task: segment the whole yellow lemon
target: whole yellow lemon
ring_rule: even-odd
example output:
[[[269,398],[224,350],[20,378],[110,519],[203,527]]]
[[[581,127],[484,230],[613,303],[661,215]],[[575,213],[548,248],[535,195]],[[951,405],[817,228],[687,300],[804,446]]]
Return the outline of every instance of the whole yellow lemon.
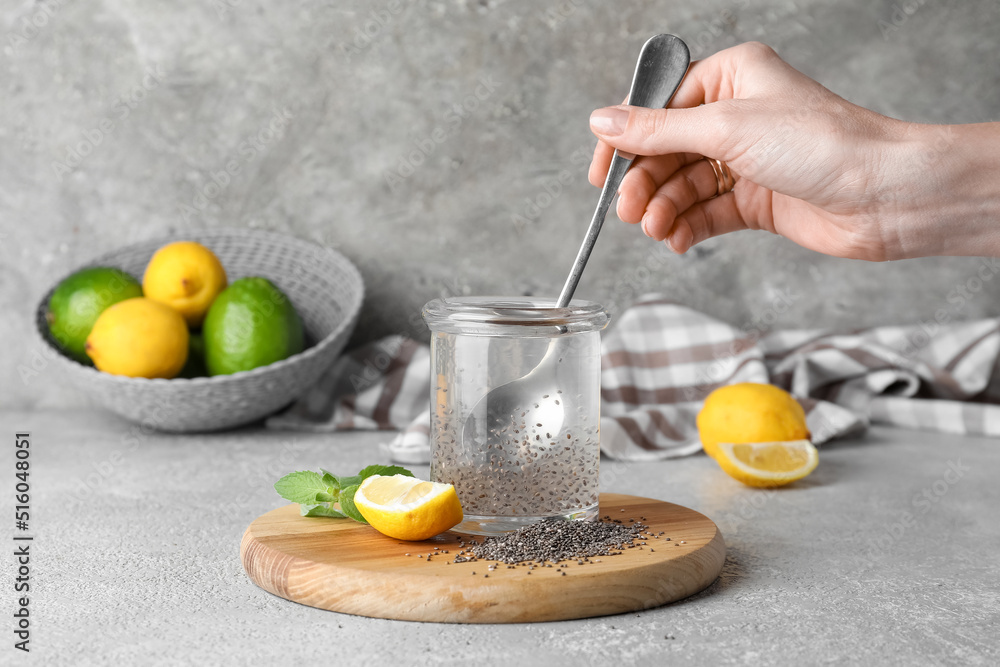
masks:
[[[803,440],[808,440],[810,436],[803,408],[789,393],[773,385],[753,383],[742,383],[720,387],[708,395],[697,418],[699,434],[705,453],[718,459],[719,443],[743,444]]]
[[[143,279],[143,292],[146,297],[169,306],[180,312],[191,327],[199,327],[214,299],[227,286],[227,276],[221,263],[213,252],[201,244],[190,241],[179,241],[164,246],[155,253],[147,266]]]
[[[97,369],[115,375],[152,378],[173,378],[180,372],[188,357],[189,333],[185,320],[177,311],[165,305],[144,297],[138,297],[122,301],[104,310],[95,323],[85,344],[85,349]]]

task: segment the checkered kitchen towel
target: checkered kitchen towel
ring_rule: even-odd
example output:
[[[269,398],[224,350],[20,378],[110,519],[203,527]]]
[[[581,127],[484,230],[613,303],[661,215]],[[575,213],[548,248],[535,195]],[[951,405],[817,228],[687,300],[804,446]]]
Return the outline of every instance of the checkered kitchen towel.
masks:
[[[656,296],[648,296],[626,310],[603,336],[601,447],[606,456],[623,460],[655,460],[687,455],[701,450],[694,419],[706,394],[719,386],[740,382],[770,382],[790,390],[806,409],[809,428],[816,443],[861,430],[870,422],[952,433],[1000,436],[1000,319],[942,325],[890,326],[845,333],[804,330],[775,331],[761,337],[758,330],[746,331]],[[343,356],[320,382],[287,411],[268,420],[273,428],[330,431],[355,428],[399,430],[387,451],[396,462],[425,463],[429,458],[429,354],[426,346],[402,337],[389,337]]]

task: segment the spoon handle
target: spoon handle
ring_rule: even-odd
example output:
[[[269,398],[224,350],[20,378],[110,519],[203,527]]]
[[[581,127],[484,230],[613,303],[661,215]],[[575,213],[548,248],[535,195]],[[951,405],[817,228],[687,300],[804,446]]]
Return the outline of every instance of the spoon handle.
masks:
[[[682,39],[670,34],[660,34],[649,39],[641,49],[628,98],[628,105],[652,108],[664,108],[673,96],[687,71],[690,61],[689,49]],[[615,150],[603,189],[596,209],[585,237],[557,302],[557,307],[565,307],[569,305],[594,246],[609,208],[617,193],[622,180],[632,163],[634,157],[625,157]]]

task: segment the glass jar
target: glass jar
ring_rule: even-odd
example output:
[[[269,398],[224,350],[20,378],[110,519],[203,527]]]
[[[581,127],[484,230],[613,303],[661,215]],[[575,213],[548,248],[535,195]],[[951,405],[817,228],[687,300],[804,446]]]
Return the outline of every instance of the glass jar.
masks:
[[[576,300],[567,308],[556,308],[553,300],[528,297],[463,297],[433,300],[424,307],[423,316],[431,331],[431,480],[455,485],[466,518],[455,530],[480,535],[498,534],[549,518],[592,519],[598,514],[600,439],[600,332],[610,320],[607,311],[598,304]]]

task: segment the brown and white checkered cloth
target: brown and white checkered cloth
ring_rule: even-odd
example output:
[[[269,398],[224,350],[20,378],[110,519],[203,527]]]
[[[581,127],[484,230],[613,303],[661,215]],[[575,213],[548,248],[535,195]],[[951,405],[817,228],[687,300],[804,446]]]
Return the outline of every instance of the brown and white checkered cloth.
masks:
[[[621,460],[656,460],[692,454],[701,450],[694,419],[707,393],[720,386],[740,382],[770,382],[789,390],[805,406],[809,428],[817,444],[876,423],[951,433],[1000,436],[1000,320],[993,319],[943,325],[890,326],[844,333],[809,330],[776,331],[762,335],[759,328],[740,329],[658,296],[647,296],[625,311],[603,336],[601,445],[604,455]],[[314,388],[284,413],[268,419],[268,427],[299,430],[385,429],[399,431],[385,451],[395,462],[424,463],[429,460],[429,356],[426,346],[402,337],[389,337],[345,355]]]

